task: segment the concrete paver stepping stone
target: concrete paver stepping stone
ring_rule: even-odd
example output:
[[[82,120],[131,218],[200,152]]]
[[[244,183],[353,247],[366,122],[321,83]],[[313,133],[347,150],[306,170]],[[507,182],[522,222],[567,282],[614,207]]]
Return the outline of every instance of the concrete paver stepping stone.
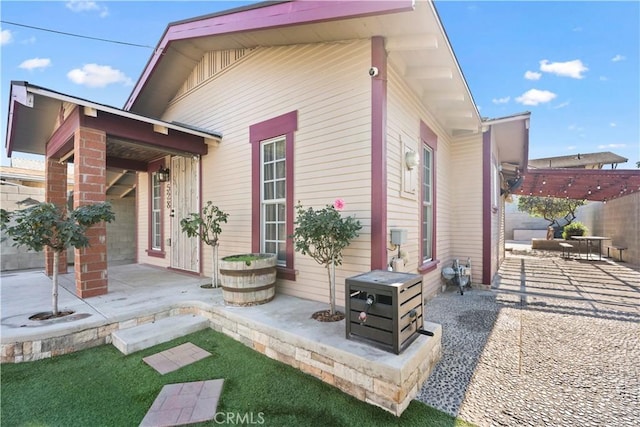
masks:
[[[217,411],[217,404],[222,391],[224,379],[210,380],[185,383],[169,384],[164,386],[141,422],[140,427],[151,427],[174,426],[207,421],[213,419]]]
[[[205,358],[211,355],[209,352],[189,342],[147,357],[143,358],[143,361],[152,367],[161,374],[165,374]]]

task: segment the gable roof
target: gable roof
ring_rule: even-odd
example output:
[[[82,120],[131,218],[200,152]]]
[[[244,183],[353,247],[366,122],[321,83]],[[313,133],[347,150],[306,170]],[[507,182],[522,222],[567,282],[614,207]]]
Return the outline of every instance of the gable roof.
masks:
[[[432,1],[389,0],[385,1],[303,1],[269,2],[169,24],[125,104],[124,109],[158,118],[190,73],[206,52],[220,50],[249,49],[261,46],[274,46],[370,39],[375,36],[385,37],[389,62],[402,73],[411,88],[445,129],[452,134],[480,131],[480,117],[471,94]]]

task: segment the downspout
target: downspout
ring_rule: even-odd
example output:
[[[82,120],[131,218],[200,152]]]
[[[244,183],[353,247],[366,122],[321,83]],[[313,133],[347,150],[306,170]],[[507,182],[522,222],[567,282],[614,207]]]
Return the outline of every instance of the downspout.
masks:
[[[492,165],[491,160],[491,125],[489,129],[483,133],[482,161],[483,165],[482,170],[482,178],[483,185],[482,198],[482,210],[483,214],[482,225],[483,232],[482,243],[482,284],[491,285],[491,260],[492,224],[491,219],[492,215],[491,178],[491,169]]]

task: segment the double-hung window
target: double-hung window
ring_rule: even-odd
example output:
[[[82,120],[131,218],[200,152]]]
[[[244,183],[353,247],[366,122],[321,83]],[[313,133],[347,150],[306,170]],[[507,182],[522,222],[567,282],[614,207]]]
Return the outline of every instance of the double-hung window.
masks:
[[[436,251],[437,227],[436,228],[437,209],[436,205],[437,199],[436,165],[437,159],[437,136],[423,121],[420,125],[421,155],[420,180],[421,184],[420,195],[420,257],[421,265],[419,269],[423,274],[435,269],[438,263]]]
[[[284,136],[261,142],[261,161],[262,167],[261,186],[262,190],[261,199],[261,252],[277,254],[277,263],[281,266],[286,266],[286,242],[287,238],[286,227],[286,141]]]
[[[273,253],[277,255],[277,264],[278,278],[290,280],[295,280],[294,258],[294,249],[292,240],[287,237],[294,232],[294,134],[297,129],[298,117],[297,110],[251,125],[249,130],[252,156],[252,194],[251,249],[255,252]]]
[[[422,157],[423,161],[422,168],[422,243],[422,262],[424,263],[432,260],[433,256],[432,250],[433,246],[433,182],[432,178],[433,162],[433,152],[425,143],[422,150]]]

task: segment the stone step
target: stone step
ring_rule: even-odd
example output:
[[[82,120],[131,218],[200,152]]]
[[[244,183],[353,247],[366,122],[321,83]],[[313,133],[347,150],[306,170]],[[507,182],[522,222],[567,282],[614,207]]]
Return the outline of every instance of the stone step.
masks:
[[[209,320],[201,316],[188,314],[190,315],[181,315],[164,318],[151,323],[144,324],[130,328],[119,330],[112,333],[112,342],[114,346],[124,354],[128,354],[160,344],[209,327]]]

